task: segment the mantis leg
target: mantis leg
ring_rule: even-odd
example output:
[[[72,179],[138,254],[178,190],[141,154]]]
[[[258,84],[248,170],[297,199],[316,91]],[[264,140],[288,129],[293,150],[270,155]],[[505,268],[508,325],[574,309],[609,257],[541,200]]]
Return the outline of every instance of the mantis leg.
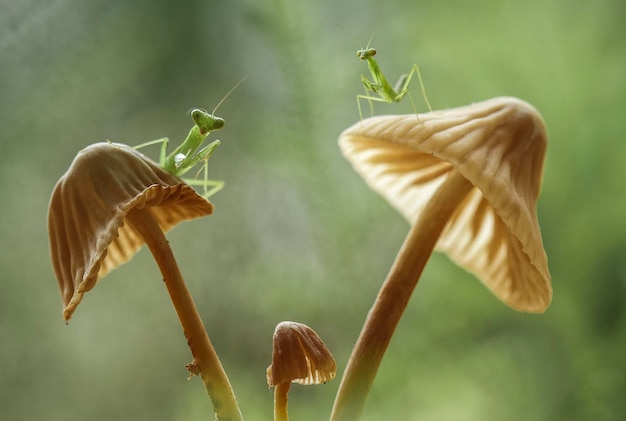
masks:
[[[357,95],[357,103],[359,111],[359,114],[362,121],[362,115],[361,111],[360,100],[367,100],[372,108],[371,110],[373,115],[373,106],[372,101],[388,103],[392,102],[390,101],[389,101],[385,98],[381,97],[377,97],[366,95]]]
[[[360,119],[361,123],[362,123],[363,118],[362,115],[362,111],[360,103],[360,99],[365,96],[361,95],[357,95],[356,98],[357,105]],[[373,106],[371,102],[370,103],[370,108],[373,116]]]
[[[419,123],[422,123],[421,119],[420,119],[411,94],[409,90],[406,91],[406,92],[408,96],[414,112],[417,119]]]
[[[133,149],[137,150],[144,147],[160,143],[162,145],[161,147],[159,159],[159,165],[164,166],[166,154],[167,147],[169,140],[167,137],[163,137],[165,138],[161,138],[149,141],[133,147]]]
[[[205,199],[207,199],[214,194],[221,190],[224,186],[224,181],[216,180],[208,180],[206,174],[207,174],[206,169],[207,168],[205,165],[205,178],[201,180],[197,179],[183,179],[188,185],[192,186],[196,186],[203,187],[204,191],[202,195]]]
[[[428,99],[422,77],[418,65],[414,64],[408,76],[400,88],[400,92],[404,91],[408,92],[408,88],[411,80],[414,74],[417,74],[418,79],[420,86],[423,98],[427,106],[429,111],[432,112],[433,110]],[[410,92],[409,95],[410,97]]]
[[[180,172],[180,176],[186,172],[201,161],[205,161],[205,166],[216,147],[220,145],[220,140],[215,140],[205,147],[190,157],[185,158],[181,166],[185,168],[184,172]]]
[[[370,81],[365,75],[361,75],[361,80],[364,87],[365,95],[357,96],[357,103],[359,107],[359,114],[362,121],[362,115],[360,107],[359,98],[368,98],[370,92],[378,93],[380,89],[380,84],[375,81],[375,82]],[[370,110],[370,116],[374,115],[374,109],[372,101],[368,99],[368,102]]]
[[[203,187],[204,192],[202,196],[207,199],[214,194],[221,190],[224,186],[224,181],[216,180],[208,180],[208,158],[209,160],[211,150],[207,155],[200,170],[196,174],[196,178],[184,180],[187,184],[192,185],[199,186]],[[204,174],[204,177],[201,181],[197,178],[202,170]],[[206,149],[212,145],[208,145]],[[213,187],[210,190],[209,187]]]
[[[198,171],[194,179],[183,179],[186,183],[192,186],[196,186],[203,187],[204,190],[203,197],[208,198],[222,189],[224,185],[224,181],[212,180],[208,180],[208,163],[209,159],[216,147],[220,144],[220,140],[216,140],[211,143],[199,151],[192,157],[185,161],[185,165],[188,170],[203,160],[202,166]],[[204,176],[203,179],[198,179],[200,172],[204,172]]]

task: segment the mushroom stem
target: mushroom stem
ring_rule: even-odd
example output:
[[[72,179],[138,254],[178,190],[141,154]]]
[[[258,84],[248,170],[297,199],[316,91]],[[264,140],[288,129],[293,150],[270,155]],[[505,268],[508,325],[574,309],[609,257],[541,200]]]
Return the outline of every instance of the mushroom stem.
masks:
[[[274,392],[274,421],[289,421],[288,410],[288,392],[291,386],[291,382],[285,382],[276,385]]]
[[[185,283],[168,242],[149,208],[134,208],[126,214],[126,220],[131,226],[144,240],[156,260],[177,313],[192,354],[213,405],[217,420],[243,420],[237,401],[227,376],[213,347],[188,289]]]
[[[368,393],[389,342],[423,270],[443,230],[456,209],[473,187],[472,183],[460,174],[457,170],[453,169],[423,210],[420,216],[411,229],[401,248],[389,273],[370,311],[352,352],[340,384],[332,411],[331,421],[352,421],[360,419]]]

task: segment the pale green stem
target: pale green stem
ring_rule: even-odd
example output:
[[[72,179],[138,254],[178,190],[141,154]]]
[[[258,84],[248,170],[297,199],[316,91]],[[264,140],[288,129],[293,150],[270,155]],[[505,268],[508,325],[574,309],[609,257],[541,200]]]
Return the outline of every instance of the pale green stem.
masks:
[[[195,365],[199,371],[214,408],[216,419],[224,421],[239,421],[243,419],[230,383],[218,357],[210,341],[190,293],[185,283],[168,242],[151,212],[148,208],[139,209],[135,208],[126,214],[126,220],[144,240],[156,260],[177,313],[193,357]]]
[[[356,421],[360,419],[366,399],[381,361],[397,325],[409,301],[411,294],[414,289],[439,237],[455,210],[471,190],[473,185],[455,169],[448,176],[428,203],[411,229],[370,311],[353,350],[341,381],[332,412],[331,421]]]

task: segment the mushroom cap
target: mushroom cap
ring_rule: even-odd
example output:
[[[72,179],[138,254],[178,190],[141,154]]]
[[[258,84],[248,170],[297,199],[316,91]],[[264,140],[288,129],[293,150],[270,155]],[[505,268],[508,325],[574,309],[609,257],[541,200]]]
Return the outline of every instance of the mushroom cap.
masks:
[[[316,333],[306,325],[295,322],[285,321],[278,324],[273,335],[273,346],[272,363],[267,369],[267,385],[274,386],[278,384],[293,382],[308,385],[325,383],[333,379],[336,374],[336,363],[330,352]]]
[[[56,184],[49,203],[48,224],[52,263],[59,285],[64,308],[63,313],[65,320],[69,319],[85,293],[93,288],[98,280],[105,276],[108,272],[130,259],[143,244],[143,239],[128,225],[124,224],[125,215],[132,209],[149,207],[162,230],[166,232],[179,222],[211,214],[214,206],[189,186],[140,153],[125,145],[113,143],[96,143],[80,151],[67,171]]]
[[[420,213],[450,171],[456,169],[475,186],[457,209],[439,238],[436,249],[445,252],[458,264],[476,275],[494,294],[511,307],[525,312],[543,312],[551,302],[552,292],[547,261],[536,213],[536,202],[540,192],[547,137],[542,117],[530,104],[515,98],[500,97],[462,107],[422,114],[418,122],[414,114],[371,117],[355,124],[340,135],[339,144],[342,152],[373,190],[379,193],[411,223],[416,221]]]

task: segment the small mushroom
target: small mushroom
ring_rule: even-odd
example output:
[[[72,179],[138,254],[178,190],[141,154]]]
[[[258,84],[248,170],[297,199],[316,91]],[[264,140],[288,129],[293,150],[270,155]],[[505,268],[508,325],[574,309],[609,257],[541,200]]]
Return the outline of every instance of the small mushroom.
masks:
[[[336,363],[331,354],[317,334],[308,326],[295,322],[285,321],[278,324],[273,335],[273,346],[272,363],[267,369],[267,381],[269,386],[275,386],[274,407],[274,419],[282,421],[288,420],[288,392],[292,382],[306,385],[326,383],[334,378],[336,374]]]
[[[447,253],[454,261],[474,274],[499,298],[513,308],[521,311],[539,313],[548,308],[552,295],[547,260],[536,215],[536,201],[539,194],[547,139],[543,121],[539,114],[531,105],[516,98],[501,97],[463,107],[419,115],[422,122],[415,122],[415,115],[379,116],[364,120],[343,131],[339,140],[341,151],[372,189],[387,200],[413,225],[370,311],[353,351],[341,382],[333,410],[332,420],[359,420],[366,397],[384,353],[427,261],[434,249]]]
[[[60,179],[54,189],[50,201],[48,218],[51,258],[61,292],[64,319],[68,321],[86,292],[90,291],[106,273],[130,259],[145,242],[161,270],[165,283],[178,315],[193,356],[212,401],[219,419],[242,419],[231,386],[211,343],[164,234],[179,222],[211,214],[214,206],[198,194],[189,186],[140,153],[125,145],[112,143],[97,143],[80,151],[65,174]]]

